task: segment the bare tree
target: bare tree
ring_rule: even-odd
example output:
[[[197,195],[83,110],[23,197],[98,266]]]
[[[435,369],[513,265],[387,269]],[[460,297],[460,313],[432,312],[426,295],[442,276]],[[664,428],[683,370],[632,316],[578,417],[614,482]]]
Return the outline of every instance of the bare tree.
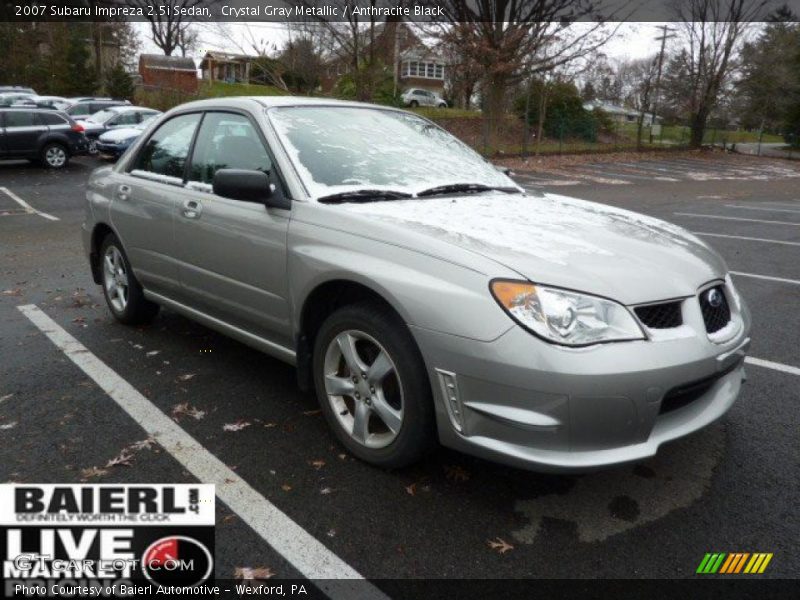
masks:
[[[682,30],[685,46],[674,60],[680,63],[672,66],[676,71],[686,73],[686,98],[691,132],[689,144],[693,147],[701,146],[708,119],[718,102],[720,92],[733,69],[735,56],[738,51],[750,22],[760,19],[769,0],[679,0],[675,8],[676,14],[682,23]]]
[[[622,14],[626,3],[611,14],[602,16],[596,13],[599,3],[595,0],[576,2],[572,0],[442,0],[440,4],[445,14],[445,22],[439,32],[439,36],[460,48],[462,53],[480,65],[483,73],[484,113],[489,120],[489,133],[492,142],[496,138],[500,120],[506,109],[508,91],[523,78],[531,74],[546,72],[596,51],[609,40],[626,16]],[[612,19],[618,22],[616,27],[607,27],[606,23]],[[579,19],[589,19],[594,21],[576,24]]]
[[[645,115],[651,110],[653,103],[653,95],[658,69],[658,55],[622,62],[617,69],[617,79],[621,85],[622,95],[624,103],[638,112],[637,125],[637,149],[641,146]]]
[[[191,21],[186,19],[184,15],[188,9],[198,8],[212,3],[212,0],[164,0],[160,4],[155,4],[150,0],[124,0],[130,5],[143,8],[150,27],[152,41],[168,56],[172,55],[175,50],[189,47],[188,41],[192,39],[193,34],[188,31],[191,26]]]
[[[235,49],[238,53],[254,58],[250,64],[250,78],[259,83],[275,86],[284,91],[288,91],[288,87],[282,77],[283,71],[282,65],[277,59],[278,49],[274,41],[263,35],[263,29],[257,24],[239,24],[235,27],[230,27],[227,23],[218,22],[214,24],[217,36],[223,38],[226,42],[226,49]]]

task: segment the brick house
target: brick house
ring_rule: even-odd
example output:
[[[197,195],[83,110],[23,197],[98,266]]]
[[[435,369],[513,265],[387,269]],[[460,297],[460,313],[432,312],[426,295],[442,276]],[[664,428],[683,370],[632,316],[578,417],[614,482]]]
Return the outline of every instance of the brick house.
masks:
[[[398,92],[411,88],[420,88],[439,94],[443,94],[447,72],[447,66],[442,56],[434,49],[421,40],[408,24],[402,22],[390,21],[376,27],[375,42],[375,55],[384,65],[393,70]],[[325,71],[321,79],[322,92],[329,92],[333,89],[340,77],[352,71],[351,58],[342,53],[328,59]],[[364,51],[365,55],[369,53],[371,48],[367,45]]]
[[[187,93],[196,93],[198,89],[198,82],[197,71],[193,58],[147,54],[139,56],[139,73],[142,79],[142,84],[146,87],[156,87],[171,90],[180,90]]]

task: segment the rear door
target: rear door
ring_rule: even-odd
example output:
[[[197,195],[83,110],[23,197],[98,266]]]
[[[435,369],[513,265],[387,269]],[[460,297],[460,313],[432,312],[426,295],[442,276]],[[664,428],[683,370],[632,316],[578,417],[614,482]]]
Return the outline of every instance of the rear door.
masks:
[[[292,347],[286,272],[286,242],[290,210],[266,207],[263,203],[229,199],[213,194],[212,185],[215,172],[222,168],[253,170],[269,173],[273,184],[281,187],[268,147],[257,125],[246,113],[211,111],[205,115],[194,147],[183,206],[179,206],[175,224],[175,235],[183,293],[191,305],[205,313],[286,347]]]
[[[6,136],[5,129],[4,116],[6,111],[0,110],[0,157],[3,157],[6,153]]]
[[[179,294],[178,268],[175,258],[174,219],[182,199],[185,170],[190,147],[201,118],[201,113],[184,113],[165,120],[150,136],[124,171],[112,177],[109,194],[112,198],[110,215],[113,227],[120,237],[136,276],[146,290],[175,299]]]
[[[39,141],[43,134],[47,134],[47,127],[37,117],[36,113],[25,109],[12,109],[6,111],[5,119],[6,145],[7,154],[17,156],[32,156],[37,154]]]

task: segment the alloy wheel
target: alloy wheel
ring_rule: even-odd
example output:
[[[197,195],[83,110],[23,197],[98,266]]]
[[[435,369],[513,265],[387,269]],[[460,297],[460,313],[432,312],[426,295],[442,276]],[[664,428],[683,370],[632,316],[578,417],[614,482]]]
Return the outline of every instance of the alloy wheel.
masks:
[[[327,349],[324,361],[324,373],[325,391],[333,412],[341,427],[358,443],[369,448],[384,448],[395,440],[403,424],[403,388],[395,363],[382,345],[370,335],[358,330],[345,330],[332,339]]]
[[[67,158],[65,150],[59,146],[50,146],[45,153],[45,160],[50,167],[57,168],[64,166]]]
[[[129,292],[128,276],[123,256],[117,247],[111,245],[106,250],[103,261],[104,285],[108,300],[115,312],[120,313],[124,312],[128,304]]]

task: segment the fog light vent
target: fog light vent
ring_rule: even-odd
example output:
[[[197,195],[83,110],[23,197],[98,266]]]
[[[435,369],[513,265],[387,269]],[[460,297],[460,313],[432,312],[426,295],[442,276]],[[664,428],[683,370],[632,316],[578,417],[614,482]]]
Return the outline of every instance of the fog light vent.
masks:
[[[463,428],[463,411],[458,388],[457,377],[455,373],[445,371],[440,369],[436,369],[439,379],[442,392],[450,419],[453,425],[457,431],[462,432]]]

